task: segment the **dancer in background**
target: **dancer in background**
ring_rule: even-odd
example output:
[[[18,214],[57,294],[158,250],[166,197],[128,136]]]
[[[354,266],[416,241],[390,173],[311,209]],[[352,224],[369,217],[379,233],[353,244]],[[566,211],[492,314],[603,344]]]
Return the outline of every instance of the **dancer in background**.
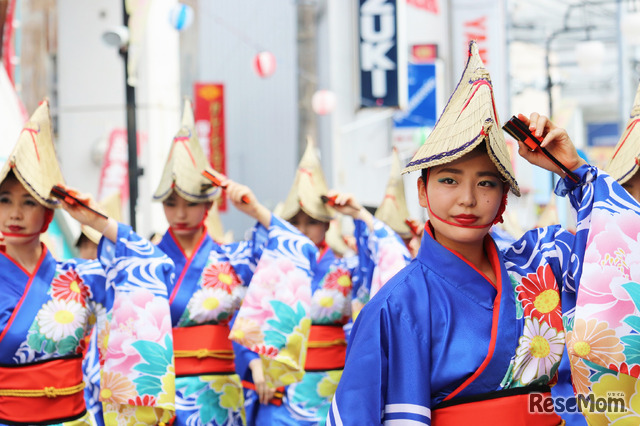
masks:
[[[392,149],[392,160],[390,174],[384,198],[375,213],[375,217],[385,223],[399,235],[403,240],[413,258],[415,257],[419,248],[423,227],[416,221],[410,218],[410,214],[407,206],[403,178],[401,174],[402,167],[397,149]]]
[[[347,344],[347,338],[344,328],[355,318],[371,296],[372,288],[378,288],[396,272],[409,262],[409,253],[397,234],[359,205],[351,195],[334,192],[328,190],[314,144],[309,142],[300,163],[291,189],[280,214],[310,239],[316,247],[316,264],[312,271],[310,316],[311,326],[303,380],[280,389],[258,389],[258,393],[251,390],[246,391],[248,401],[253,401],[248,408],[254,410],[252,417],[255,425],[320,425],[324,423],[334,392],[342,374]],[[338,258],[328,246],[325,240],[330,221],[334,216],[334,209],[353,218],[357,243],[357,257]],[[326,196],[333,208],[322,200]],[[259,363],[259,358],[250,363]]]
[[[328,417],[329,424],[352,425],[404,422],[428,425],[558,425],[564,422],[554,410],[549,388],[558,379],[566,381],[569,377],[556,376],[562,355],[577,329],[583,337],[585,328],[573,320],[574,307],[588,278],[583,266],[595,261],[588,253],[590,232],[599,231],[591,220],[600,216],[615,220],[629,214],[638,224],[639,208],[627,212],[632,199],[610,176],[582,161],[566,132],[536,113],[520,119],[542,140],[542,145],[573,173],[574,180],[539,151],[520,144],[519,154],[533,164],[561,175],[556,194],[569,196],[579,221],[576,236],[558,226],[531,230],[509,248],[500,252],[488,232],[493,224],[501,220],[509,190],[520,195],[494,104],[492,82],[479,56],[477,44],[470,43],[469,60],[460,81],[430,136],[404,171],[421,170],[417,185],[421,207],[428,209],[430,217],[418,255],[411,264],[389,281],[361,312],[353,328],[345,368]],[[595,351],[590,360],[621,361],[615,341],[599,341],[597,336],[608,337],[608,332],[591,323],[588,343]],[[573,345],[573,351],[588,354],[587,345]],[[530,394],[540,399],[541,404],[532,407]]]
[[[282,257],[298,254],[286,250],[290,246],[296,246],[303,237],[289,225],[275,217],[256,198],[249,188],[227,179],[210,169],[195,134],[190,104],[186,102],[181,128],[174,138],[154,199],[161,202],[169,227],[158,245],[175,263],[175,280],[168,285],[175,348],[176,368],[176,416],[174,425],[243,425],[245,421],[242,386],[236,373],[232,343],[229,339],[229,323],[240,305],[262,255],[267,252],[277,252]],[[219,177],[229,199],[236,209],[254,218],[258,223],[253,229],[248,240],[224,245],[217,244],[208,234],[205,224],[213,202],[220,194],[221,189],[201,174],[206,170]]]
[[[0,424],[63,424],[69,426],[94,424],[84,404],[82,356],[87,337],[96,323],[101,360],[102,386],[101,391],[105,420],[108,424],[127,424],[154,425],[169,421],[174,411],[173,347],[170,326],[164,319],[169,314],[166,287],[173,272],[173,264],[162,252],[137,235],[128,227],[89,210],[69,198],[59,201],[50,194],[53,186],[63,182],[53,144],[48,103],[44,101],[25,125],[12,153],[0,172],[0,228],[5,242],[0,254],[0,404]],[[53,217],[54,209],[61,206],[83,225],[89,226],[103,235],[98,250],[98,261],[72,260],[57,262],[40,239]],[[95,209],[96,205],[91,199],[78,195],[80,199]]]

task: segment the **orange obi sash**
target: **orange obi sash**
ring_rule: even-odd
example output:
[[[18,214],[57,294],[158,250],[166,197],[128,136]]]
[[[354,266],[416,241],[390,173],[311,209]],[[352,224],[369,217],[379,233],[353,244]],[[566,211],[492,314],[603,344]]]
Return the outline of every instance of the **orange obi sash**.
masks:
[[[318,370],[318,371],[343,369],[345,364],[346,351],[347,343],[346,343],[344,331],[341,325],[311,325],[308,346],[308,350],[305,365],[305,371],[311,371]]]
[[[73,357],[48,360],[29,364],[0,366],[0,422],[19,424],[50,423],[59,423],[76,419],[84,415],[86,411],[81,357]]]
[[[202,325],[198,326],[173,328],[175,367],[176,376],[188,376],[210,374],[231,374],[235,373],[234,353],[232,343],[228,337],[230,331],[228,325]]]
[[[548,386],[533,386],[529,387],[514,388],[461,398],[456,398],[437,404],[432,413],[432,426],[448,426],[470,424],[485,426],[510,426],[514,425],[525,426],[553,426],[564,425],[564,422],[554,409],[553,400]]]

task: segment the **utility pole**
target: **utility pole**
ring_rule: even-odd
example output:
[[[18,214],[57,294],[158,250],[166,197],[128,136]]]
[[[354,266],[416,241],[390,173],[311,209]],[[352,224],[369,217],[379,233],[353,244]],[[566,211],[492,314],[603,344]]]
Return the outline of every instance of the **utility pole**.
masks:
[[[120,50],[124,65],[125,92],[126,102],[127,131],[128,149],[128,167],[129,189],[129,219],[132,229],[136,232],[136,209],[138,194],[138,180],[140,173],[137,161],[137,140],[136,117],[136,111],[135,88],[129,83],[128,56],[128,42]],[[126,0],[122,0],[123,14],[123,25],[128,29],[129,17],[126,7]]]

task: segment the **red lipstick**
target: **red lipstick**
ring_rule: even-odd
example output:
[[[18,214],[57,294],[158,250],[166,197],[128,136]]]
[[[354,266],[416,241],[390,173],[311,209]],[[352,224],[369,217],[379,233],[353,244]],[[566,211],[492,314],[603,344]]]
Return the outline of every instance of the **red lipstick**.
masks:
[[[477,221],[478,217],[474,215],[466,214],[455,215],[454,218],[455,220],[462,225],[471,225]]]

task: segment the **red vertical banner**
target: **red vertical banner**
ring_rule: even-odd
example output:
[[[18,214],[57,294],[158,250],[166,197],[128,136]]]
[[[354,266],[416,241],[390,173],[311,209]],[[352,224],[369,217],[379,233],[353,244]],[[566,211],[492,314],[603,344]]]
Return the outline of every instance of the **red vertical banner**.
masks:
[[[204,83],[194,83],[194,116],[197,135],[201,145],[205,153],[208,157],[211,165],[216,171],[226,175],[225,135],[224,112],[224,88],[223,84]],[[219,211],[226,211],[226,200],[224,197],[220,200],[219,207]]]

